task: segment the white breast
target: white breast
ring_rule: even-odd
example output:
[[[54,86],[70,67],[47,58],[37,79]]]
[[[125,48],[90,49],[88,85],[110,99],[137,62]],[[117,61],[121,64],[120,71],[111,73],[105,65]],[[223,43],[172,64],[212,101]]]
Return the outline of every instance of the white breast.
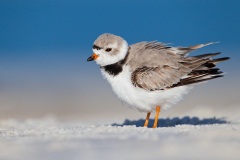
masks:
[[[154,91],[147,91],[138,87],[133,86],[132,82],[131,81],[131,73],[128,66],[123,66],[123,71],[117,75],[115,76],[110,75],[103,69],[101,69],[102,76],[105,77],[110,84],[114,92],[121,101],[125,104],[134,109],[139,111],[144,112],[154,111],[156,106],[161,106],[164,110],[168,108],[182,99],[182,95],[186,94],[188,91],[188,87],[184,86],[178,87],[173,88],[173,89]]]

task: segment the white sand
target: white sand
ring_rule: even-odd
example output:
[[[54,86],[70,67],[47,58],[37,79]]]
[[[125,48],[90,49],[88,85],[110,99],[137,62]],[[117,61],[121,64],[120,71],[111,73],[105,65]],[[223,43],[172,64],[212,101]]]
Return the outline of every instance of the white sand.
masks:
[[[75,122],[71,122],[63,123],[50,118],[40,119],[33,119],[25,120],[20,122],[15,120],[4,120],[0,121],[0,160],[51,160],[55,159],[60,160],[66,159],[77,160],[88,160],[101,159],[105,160],[144,159],[150,160],[161,159],[220,159],[238,160],[240,156],[239,147],[240,149],[240,121],[226,123],[220,119],[213,118],[204,120],[196,118],[185,117],[178,119],[160,119],[160,127],[156,129],[139,127],[132,125],[126,125],[133,123],[137,124],[142,123],[142,120],[136,121],[126,121],[124,127],[119,124],[115,125],[104,124],[87,126],[83,124]]]

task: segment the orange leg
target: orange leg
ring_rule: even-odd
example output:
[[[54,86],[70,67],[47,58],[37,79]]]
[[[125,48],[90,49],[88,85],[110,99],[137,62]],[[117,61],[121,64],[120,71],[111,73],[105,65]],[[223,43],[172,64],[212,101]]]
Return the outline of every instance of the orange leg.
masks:
[[[149,118],[151,113],[152,112],[148,112],[147,115],[144,125],[144,127],[148,127]]]
[[[156,109],[156,113],[153,127],[154,128],[158,127],[157,126],[159,113],[160,113],[160,108],[161,110],[160,106],[157,106]]]

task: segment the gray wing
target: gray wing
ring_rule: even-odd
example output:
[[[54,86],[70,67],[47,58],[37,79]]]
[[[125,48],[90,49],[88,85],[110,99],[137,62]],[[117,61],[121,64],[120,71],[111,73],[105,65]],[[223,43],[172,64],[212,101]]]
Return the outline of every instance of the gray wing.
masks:
[[[141,42],[130,46],[129,54],[127,59],[126,64],[130,66],[132,72],[131,79],[133,85],[150,91],[155,90],[165,89],[178,86],[195,83],[205,80],[216,78],[216,75],[223,73],[216,68],[214,68],[216,62],[210,58],[220,53],[212,54],[208,54],[192,57],[185,57],[189,52],[207,45],[199,45],[191,47],[168,47],[161,43],[157,42]],[[205,69],[205,71],[201,70]]]
[[[186,68],[181,71],[179,71],[179,68],[173,68],[168,65],[164,65],[166,66],[152,67],[150,67],[144,66],[135,70],[132,74],[131,79],[134,86],[137,86],[146,90],[151,90],[149,91],[165,89],[172,86],[174,84],[175,84],[179,83],[181,78],[189,72],[187,68]]]
[[[219,42],[212,42],[204,44],[199,44],[194,46],[184,47],[176,47],[168,46],[165,44],[161,42],[153,41],[149,42],[145,41],[130,45],[129,53],[128,58],[128,63],[133,57],[135,58],[139,57],[139,52],[141,52],[145,50],[160,50],[170,54],[174,54],[178,55],[182,57],[186,57],[188,54],[189,53],[193,51],[209,45],[214,44]]]

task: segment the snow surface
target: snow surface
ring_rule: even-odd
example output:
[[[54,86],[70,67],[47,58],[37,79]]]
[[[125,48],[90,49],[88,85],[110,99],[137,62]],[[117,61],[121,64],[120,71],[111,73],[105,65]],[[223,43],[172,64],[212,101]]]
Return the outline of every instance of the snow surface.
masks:
[[[156,129],[140,127],[143,121],[142,119],[135,121],[126,120],[121,124],[113,124],[85,125],[78,122],[61,122],[51,118],[37,119],[31,119],[22,121],[12,120],[4,120],[0,121],[0,160],[50,160],[54,159],[61,160],[67,159],[72,160],[82,160],[105,159],[122,160],[127,159],[131,160],[136,159],[140,160],[145,159],[149,160],[166,159],[217,159],[240,160],[240,154],[239,150],[240,146],[240,121],[228,122],[222,119],[214,118],[203,119],[188,117],[159,119],[160,127]]]

